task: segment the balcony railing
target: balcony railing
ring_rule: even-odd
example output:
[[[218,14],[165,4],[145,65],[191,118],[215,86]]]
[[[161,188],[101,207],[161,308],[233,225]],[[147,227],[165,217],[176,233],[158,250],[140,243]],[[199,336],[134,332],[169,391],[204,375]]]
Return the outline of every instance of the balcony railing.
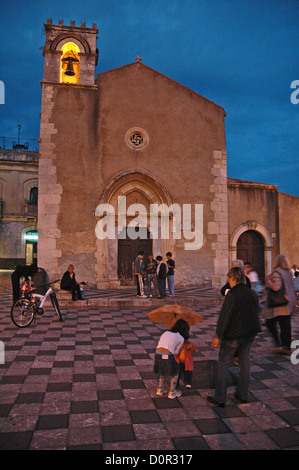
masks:
[[[38,205],[36,204],[30,204],[29,201],[25,201],[24,208],[24,216],[29,217],[27,216],[33,217],[37,217],[38,213]]]
[[[38,205],[36,204],[30,204],[30,202],[29,201],[25,201],[23,205],[23,209],[20,214],[19,211],[11,212],[7,213],[3,210],[4,208],[4,203],[3,199],[0,198],[0,220],[4,217],[21,217],[19,216],[28,217],[32,217],[37,218],[38,214]]]

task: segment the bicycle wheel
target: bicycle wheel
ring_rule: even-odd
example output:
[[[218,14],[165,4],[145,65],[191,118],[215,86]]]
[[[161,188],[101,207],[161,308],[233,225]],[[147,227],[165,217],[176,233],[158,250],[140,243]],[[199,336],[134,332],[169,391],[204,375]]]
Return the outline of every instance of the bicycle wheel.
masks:
[[[53,306],[58,316],[60,321],[62,321],[62,317],[59,306],[57,298],[55,293],[53,291],[50,295],[50,296],[52,303]]]
[[[29,326],[32,322],[35,316],[34,307],[30,301],[30,300],[22,298],[15,302],[11,309],[11,318],[13,322],[16,326],[21,328]]]

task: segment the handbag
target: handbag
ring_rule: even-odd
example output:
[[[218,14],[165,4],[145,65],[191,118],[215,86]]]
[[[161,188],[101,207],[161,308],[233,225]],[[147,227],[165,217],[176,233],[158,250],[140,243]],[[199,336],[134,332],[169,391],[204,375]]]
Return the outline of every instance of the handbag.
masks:
[[[282,280],[282,287],[277,291],[275,291],[268,287],[267,290],[267,304],[268,308],[274,308],[284,306],[288,304],[289,300],[286,291],[283,279]],[[278,274],[281,276],[279,273]]]

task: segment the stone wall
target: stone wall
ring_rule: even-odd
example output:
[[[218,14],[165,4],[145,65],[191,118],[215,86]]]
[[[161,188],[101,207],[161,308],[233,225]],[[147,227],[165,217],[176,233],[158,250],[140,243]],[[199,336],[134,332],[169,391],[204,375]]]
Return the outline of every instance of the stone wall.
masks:
[[[280,238],[280,252],[288,257],[292,265],[296,263],[299,267],[299,198],[294,196],[283,193],[279,193],[279,216]]]

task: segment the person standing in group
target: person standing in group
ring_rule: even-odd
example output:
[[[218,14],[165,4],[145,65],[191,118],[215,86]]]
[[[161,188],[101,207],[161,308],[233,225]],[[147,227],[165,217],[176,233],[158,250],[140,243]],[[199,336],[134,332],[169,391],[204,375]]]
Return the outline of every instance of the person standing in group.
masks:
[[[156,275],[157,265],[157,261],[154,259],[152,254],[148,255],[148,260],[145,266],[145,270],[147,277],[147,282],[148,294],[151,299],[152,295],[152,285],[153,283],[155,295],[158,296],[159,294],[158,284]]]
[[[182,392],[176,389],[178,379],[179,365],[175,357],[179,352],[184,342],[189,336],[189,325],[184,319],[178,319],[169,331],[165,331],[160,338],[156,350],[153,371],[160,377],[156,394],[159,396],[163,396],[163,394],[167,393],[167,389],[164,388],[166,377],[170,375],[170,388],[168,392],[168,398],[173,399],[182,395]]]
[[[214,396],[208,396],[207,399],[212,405],[225,406],[227,389],[227,377],[228,369],[236,352],[239,359],[239,380],[235,396],[242,402],[247,402],[250,377],[250,351],[255,337],[261,330],[258,314],[259,312],[258,296],[244,284],[245,273],[240,267],[235,267],[230,269],[228,276],[230,289],[226,296],[220,312],[216,330],[216,334],[212,343],[212,347],[216,348],[220,345],[219,355],[217,367],[217,382]]]
[[[135,260],[135,274],[137,285],[137,297],[147,298],[145,297],[147,297],[144,293],[144,289],[143,276],[145,271],[144,270],[144,260],[143,262],[144,256],[144,251],[140,251],[137,256]]]
[[[266,287],[271,289],[277,292],[284,287],[287,295],[288,302],[284,305],[272,308],[269,308],[267,300],[263,311],[263,315],[266,321],[266,325],[274,340],[277,346],[276,348],[272,349],[272,353],[277,353],[289,355],[291,354],[291,344],[292,340],[291,327],[291,315],[295,312],[296,306],[296,298],[290,262],[286,256],[281,254],[276,257],[273,271],[267,278],[266,283]],[[277,329],[277,323],[281,329],[279,333]]]
[[[167,271],[167,267],[163,260],[162,256],[157,256],[156,259],[158,264],[157,265],[157,269],[156,274],[158,282],[160,297],[165,299],[166,295],[166,283]]]
[[[168,289],[171,296],[174,296],[174,276],[175,266],[175,262],[172,258],[172,253],[170,252],[166,252],[168,270],[167,275],[167,279]]]

